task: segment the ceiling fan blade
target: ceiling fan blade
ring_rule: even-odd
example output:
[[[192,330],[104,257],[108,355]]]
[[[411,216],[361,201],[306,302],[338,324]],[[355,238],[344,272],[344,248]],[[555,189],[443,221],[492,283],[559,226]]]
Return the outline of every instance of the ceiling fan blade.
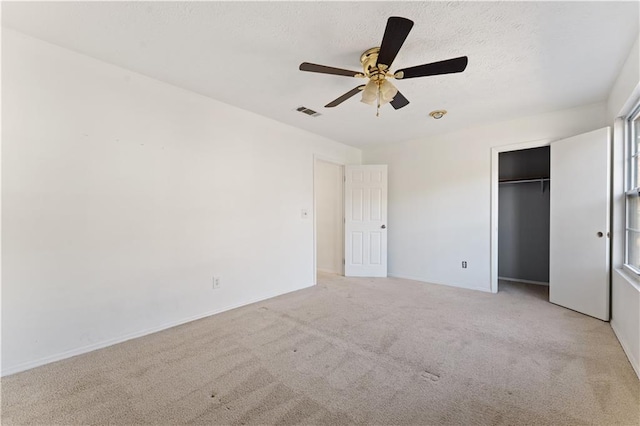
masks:
[[[389,69],[392,63],[397,55],[414,24],[412,20],[400,17],[390,17],[387,22],[379,53],[377,60],[377,65],[382,64],[387,65]]]
[[[456,58],[412,67],[399,70],[395,74],[396,78],[400,79],[404,79],[428,76],[455,73],[464,71],[468,63],[468,58],[465,56]]]
[[[328,108],[334,107],[338,105],[357,94],[364,89],[365,85],[360,85],[327,104],[325,107]]]
[[[391,102],[390,103],[393,107],[396,110],[401,108],[409,104],[409,101],[398,91]]]
[[[355,77],[358,75],[362,75],[362,73],[343,69],[325,66],[306,62],[300,63],[299,69],[302,71],[313,72],[327,74],[347,76],[351,77]]]

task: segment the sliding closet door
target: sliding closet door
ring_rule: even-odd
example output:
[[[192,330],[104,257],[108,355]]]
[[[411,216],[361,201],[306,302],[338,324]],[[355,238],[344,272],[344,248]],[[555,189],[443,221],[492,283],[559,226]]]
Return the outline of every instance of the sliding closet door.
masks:
[[[555,142],[551,144],[550,251],[550,301],[554,303],[603,320],[609,321],[609,242],[610,128],[605,128]]]

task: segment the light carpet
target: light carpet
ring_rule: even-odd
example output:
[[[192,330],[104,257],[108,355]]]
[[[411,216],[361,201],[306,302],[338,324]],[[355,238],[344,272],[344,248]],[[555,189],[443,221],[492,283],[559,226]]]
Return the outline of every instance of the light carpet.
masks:
[[[550,304],[544,287],[503,282],[497,295],[398,279],[350,278],[321,274],[317,286],[305,289],[2,379],[2,424],[282,424],[541,425],[617,424],[638,425],[640,421],[640,384],[608,323]]]

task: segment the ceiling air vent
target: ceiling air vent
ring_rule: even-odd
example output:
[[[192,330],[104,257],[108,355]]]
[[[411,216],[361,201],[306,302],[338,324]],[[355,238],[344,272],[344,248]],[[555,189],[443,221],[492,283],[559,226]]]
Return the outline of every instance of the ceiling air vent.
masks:
[[[296,111],[306,114],[310,116],[315,117],[320,116],[321,114],[311,109],[307,108],[303,106],[300,106],[296,108]]]

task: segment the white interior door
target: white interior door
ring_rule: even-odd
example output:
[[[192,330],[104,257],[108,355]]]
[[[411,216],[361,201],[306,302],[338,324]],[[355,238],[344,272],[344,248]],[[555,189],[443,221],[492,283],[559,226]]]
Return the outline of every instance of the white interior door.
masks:
[[[345,276],[374,277],[387,277],[387,165],[365,165],[363,166],[345,166]]]
[[[551,302],[606,321],[609,321],[609,245],[610,129],[604,128],[595,131],[555,142],[551,144],[550,250],[550,289],[549,297]]]

